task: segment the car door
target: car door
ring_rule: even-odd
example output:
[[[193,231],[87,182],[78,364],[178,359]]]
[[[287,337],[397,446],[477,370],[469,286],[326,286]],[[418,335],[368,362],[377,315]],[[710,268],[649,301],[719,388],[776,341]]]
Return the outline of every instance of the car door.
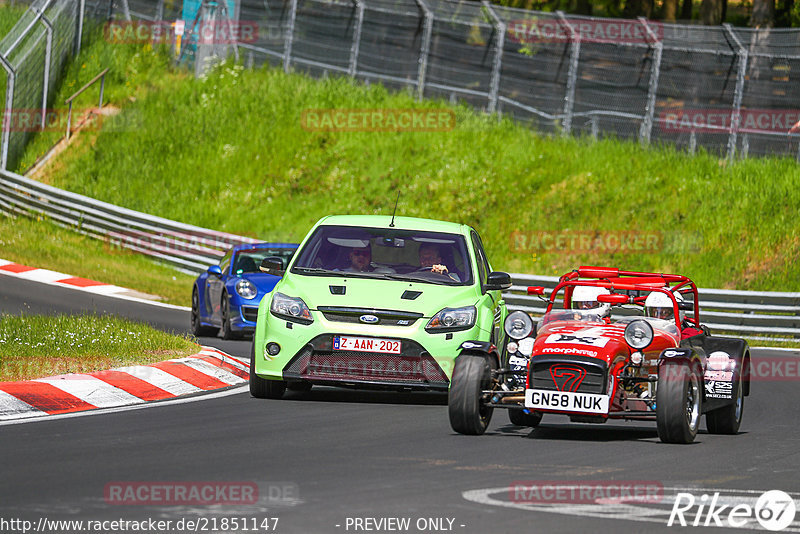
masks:
[[[501,349],[505,337],[505,333],[502,323],[505,318],[505,313],[504,302],[500,291],[487,291],[485,288],[488,276],[491,271],[491,267],[486,256],[480,237],[475,230],[471,230],[471,237],[473,248],[475,252],[479,278],[481,287],[481,295],[478,306],[484,308],[486,313],[490,314],[493,318],[491,341]]]
[[[212,274],[208,275],[207,290],[207,301],[211,311],[211,318],[213,323],[221,325],[221,300],[224,289],[226,279],[229,274],[230,267],[233,255],[233,251],[231,248],[223,257],[220,261],[219,266],[222,273],[221,278]]]

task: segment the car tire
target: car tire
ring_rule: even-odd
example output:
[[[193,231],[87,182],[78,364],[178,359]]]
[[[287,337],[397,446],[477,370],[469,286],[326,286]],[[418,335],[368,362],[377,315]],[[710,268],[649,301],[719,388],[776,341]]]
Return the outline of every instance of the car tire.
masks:
[[[736,396],[733,403],[725,407],[716,409],[706,414],[706,427],[709,433],[716,434],[737,434],[742,420],[744,405],[743,384],[741,378],[737,377],[735,381],[736,392]]]
[[[242,336],[241,332],[232,330],[232,327],[230,319],[230,302],[227,293],[223,293],[222,301],[221,304],[222,326],[221,330],[223,339],[227,340],[240,339]]]
[[[539,412],[526,413],[521,409],[509,409],[508,412],[510,422],[514,425],[525,427],[537,427],[542,420],[543,414]]]
[[[215,328],[202,325],[200,320],[199,301],[199,295],[197,287],[195,286],[192,293],[191,320],[191,332],[196,337],[210,336],[216,334],[217,330]]]
[[[488,426],[492,416],[493,408],[486,405],[482,398],[482,391],[489,389],[491,385],[491,371],[497,367],[490,355],[479,353],[463,353],[456,358],[449,392],[448,403],[448,410],[450,423],[453,430],[461,434],[472,435],[482,435]]]
[[[656,394],[656,415],[658,435],[662,442],[687,444],[693,442],[696,436],[702,411],[702,405],[703,377],[698,365],[682,361],[667,361],[662,362],[659,372]]]
[[[287,385],[285,381],[281,380],[270,380],[259,377],[255,372],[255,342],[251,346],[249,382],[249,388],[251,396],[255,398],[266,399],[280,399],[284,394]]]

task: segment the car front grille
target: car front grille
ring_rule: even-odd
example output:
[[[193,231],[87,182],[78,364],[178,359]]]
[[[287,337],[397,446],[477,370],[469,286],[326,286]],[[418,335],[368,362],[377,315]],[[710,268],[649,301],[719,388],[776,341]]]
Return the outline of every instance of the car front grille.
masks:
[[[241,306],[241,312],[244,320],[252,322],[256,322],[258,313],[258,307],[246,306]]]
[[[402,340],[403,354],[389,354],[343,350],[333,350],[330,342],[324,339],[333,336],[318,336],[297,354],[284,369],[284,378],[326,382],[362,383],[367,384],[393,386],[404,386],[442,389],[447,387],[449,382],[445,374],[435,360],[416,343],[409,340]]]
[[[411,326],[424,314],[395,310],[388,310],[364,308],[332,307],[325,307],[321,306],[317,308],[327,320],[346,323],[375,324],[386,326]],[[359,318],[366,315],[371,315],[377,318],[377,322],[373,323],[367,323]]]
[[[606,365],[604,361],[577,356],[560,356],[556,359],[549,356],[534,356],[531,360],[529,368],[529,384],[531,388],[536,389],[566,391],[601,394],[606,392]]]

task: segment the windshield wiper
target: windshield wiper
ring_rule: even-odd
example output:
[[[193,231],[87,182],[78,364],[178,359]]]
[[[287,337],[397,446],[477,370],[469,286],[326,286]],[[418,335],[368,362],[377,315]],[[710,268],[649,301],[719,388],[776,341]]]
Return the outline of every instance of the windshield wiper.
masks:
[[[295,267],[293,270],[303,274],[328,274],[340,276],[345,274],[345,273],[338,271],[331,270],[322,268],[310,267]]]

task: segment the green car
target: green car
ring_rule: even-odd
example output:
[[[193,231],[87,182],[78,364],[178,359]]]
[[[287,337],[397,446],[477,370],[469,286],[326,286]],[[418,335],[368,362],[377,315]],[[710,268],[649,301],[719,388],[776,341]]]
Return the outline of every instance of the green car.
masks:
[[[462,350],[479,349],[496,353],[506,340],[503,325],[507,311],[500,291],[511,286],[509,274],[492,271],[479,236],[470,226],[427,219],[381,216],[328,216],[316,222],[287,266],[280,257],[266,257],[260,266],[263,271],[282,276],[272,292],[261,301],[251,354],[250,392],[257,398],[280,398],[287,389],[306,391],[314,384],[370,389],[421,390],[448,390],[456,357]]]

